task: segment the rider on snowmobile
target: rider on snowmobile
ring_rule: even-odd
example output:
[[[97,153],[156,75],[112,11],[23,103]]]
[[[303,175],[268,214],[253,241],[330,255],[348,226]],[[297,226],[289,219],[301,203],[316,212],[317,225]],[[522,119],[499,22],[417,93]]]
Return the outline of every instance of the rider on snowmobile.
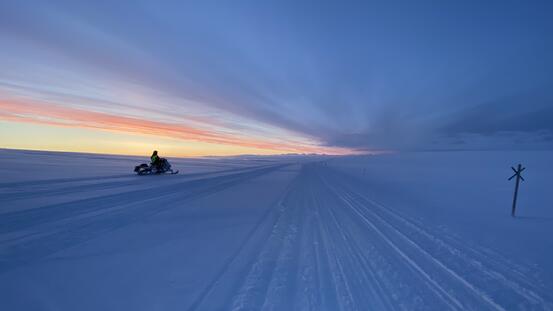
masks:
[[[158,155],[158,154],[157,150],[154,150],[152,155],[151,158],[151,164],[157,168],[159,169],[160,168],[162,163],[161,159]]]
[[[172,174],[178,174],[178,170],[171,169],[171,166],[167,160],[159,157],[157,151],[153,151],[151,157],[151,161],[150,165],[145,163],[135,166],[134,170],[138,175],[142,175],[159,174],[170,172]]]

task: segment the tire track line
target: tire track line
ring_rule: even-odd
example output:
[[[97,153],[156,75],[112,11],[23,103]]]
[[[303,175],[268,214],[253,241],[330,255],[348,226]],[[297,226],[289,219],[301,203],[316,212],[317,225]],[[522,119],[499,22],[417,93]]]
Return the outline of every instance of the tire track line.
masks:
[[[275,207],[282,207],[284,198],[288,195],[290,189],[289,185],[281,197],[278,199],[276,204],[272,204],[267,210],[248,234],[246,239],[242,242],[236,251],[228,259],[218,272],[213,280],[209,283],[195,300],[187,309],[189,311],[193,311],[198,309],[209,295],[210,295],[220,282],[230,268],[244,251],[248,244],[252,243],[257,234],[266,223],[269,217],[274,211]],[[282,215],[281,213],[272,225],[279,220]],[[269,236],[265,239],[268,240]],[[262,247],[265,243],[261,244]]]
[[[392,310],[395,309],[394,305],[391,301],[389,296],[382,286],[380,277],[378,277],[372,269],[372,265],[363,254],[362,250],[357,243],[357,238],[346,230],[343,225],[341,225],[337,218],[336,213],[332,208],[328,208],[330,214],[335,225],[338,229],[343,243],[338,243],[346,246],[347,248],[346,252],[352,257],[352,264],[355,268],[352,274],[356,275],[356,271],[360,271],[362,277],[359,285],[368,284],[371,294],[371,298],[378,302],[379,308]],[[375,302],[370,300],[370,305],[374,306]]]
[[[247,275],[243,284],[238,292],[233,299],[232,310],[255,310],[260,308],[261,301],[267,294],[268,289],[276,269],[275,256],[281,253],[282,248],[284,248],[286,233],[282,233],[286,230],[285,218],[287,217],[286,212],[287,207],[283,207],[281,211],[278,219],[275,223],[271,232],[259,255]]]
[[[110,189],[122,188],[132,186],[144,186],[151,185],[151,178],[156,178],[162,176],[138,176],[129,174],[105,178],[106,179],[111,179],[115,178],[119,179],[126,178],[122,181],[116,181],[62,186],[70,181],[69,179],[61,184],[62,188],[46,189],[41,189],[30,191],[25,183],[12,188],[20,191],[5,192],[0,198],[0,202],[4,202],[16,200],[30,199],[55,196],[61,194],[98,191]],[[261,169],[269,166],[257,166],[253,167],[199,173],[195,173],[172,176],[169,179],[165,178],[162,183],[165,185],[171,185],[170,181],[175,179],[181,181],[183,180],[188,181],[196,180],[200,177],[208,177],[208,176],[252,170]],[[104,179],[94,178],[92,179],[85,179],[85,181],[99,181]],[[78,182],[81,180],[77,178],[74,182]],[[49,182],[45,185],[51,185]],[[33,186],[32,181],[30,185]],[[51,183],[55,185],[56,183]]]
[[[298,266],[299,270],[298,276],[296,281],[301,291],[292,308],[294,310],[311,310],[316,311],[321,310],[321,293],[322,291],[319,277],[321,276],[319,264],[316,255],[316,248],[318,243],[315,232],[315,210],[312,202],[312,196],[308,195],[310,189],[305,189],[305,194],[302,198],[302,205],[306,210],[306,219],[303,228],[304,233],[300,241],[299,260]]]
[[[296,206],[291,212],[291,222],[287,224],[286,233],[283,238],[282,248],[277,257],[274,270],[267,289],[262,305],[261,310],[281,310],[286,308],[283,304],[288,300],[293,300],[294,297],[286,297],[286,290],[293,294],[293,289],[296,282],[291,282],[287,285],[287,281],[292,279],[294,265],[297,267],[297,258],[299,257],[298,246],[298,240],[301,239],[302,217],[300,217],[302,212],[302,206]]]
[[[329,216],[340,235],[341,241],[337,241],[334,243],[336,248],[340,247],[345,249],[342,250],[341,254],[348,254],[350,265],[349,274],[356,277],[358,285],[361,288],[364,284],[368,285],[371,296],[375,301],[373,304],[380,304],[381,308],[383,304],[381,299],[387,296],[377,294],[368,276],[365,267],[369,267],[369,265],[366,266],[361,263],[359,250],[353,245],[355,240],[354,238],[345,233],[343,226],[339,223],[334,213],[331,208],[328,208]],[[377,284],[377,278],[371,272],[372,279]],[[362,296],[357,299],[363,298]]]
[[[1,226],[0,233],[4,233],[20,229],[24,229],[37,224],[42,225],[46,223],[53,223],[73,218],[80,214],[88,213],[92,213],[103,210],[108,210],[122,205],[129,206],[136,204],[164,199],[171,197],[177,198],[181,197],[194,196],[194,192],[186,192],[184,195],[179,191],[183,189],[189,190],[190,188],[201,192],[203,186],[209,189],[218,187],[223,184],[231,186],[281,168],[288,165],[278,165],[272,167],[259,169],[247,172],[195,180],[153,188],[147,192],[141,189],[98,197],[84,199],[45,206],[34,209],[3,214],[0,222]],[[85,206],[77,209],[70,208],[77,203]],[[29,224],[29,219],[34,220]],[[128,197],[133,197],[132,201]]]
[[[441,238],[429,232],[425,226],[419,221],[408,216],[406,214],[394,209],[386,207],[379,203],[366,197],[360,191],[352,192],[358,196],[363,200],[389,214],[396,219],[403,222],[408,226],[418,231],[423,235],[437,244],[443,245],[452,255],[459,256],[459,253],[471,253],[477,257],[483,258],[485,260],[475,260],[477,267],[487,266],[491,269],[496,268],[499,266],[510,274],[515,274],[519,277],[518,281],[523,283],[528,287],[533,287],[532,284],[534,281],[526,277],[526,269],[511,262],[500,255],[486,248],[479,248],[467,245],[467,243],[449,234],[440,233]],[[346,178],[351,179],[354,183],[363,183],[349,175],[333,170],[331,171],[342,180],[343,185],[347,185]],[[470,258],[464,260],[472,260],[472,255]],[[459,246],[452,246],[454,244]],[[444,241],[449,240],[449,242]]]
[[[344,266],[342,261],[335,251],[338,245],[332,242],[332,233],[328,226],[328,221],[322,220],[322,213],[319,213],[319,226],[322,239],[325,246],[324,251],[330,265],[331,274],[333,278],[337,297],[338,306],[340,310],[357,310],[351,287],[347,280],[348,278],[344,270]],[[324,207],[321,209],[322,205],[319,198],[315,196],[315,203],[319,208],[320,210],[324,210]]]
[[[265,242],[259,251],[256,259],[251,266],[248,272],[244,277],[242,284],[237,292],[234,296],[231,303],[231,310],[256,310],[260,308],[268,294],[275,272],[278,268],[275,259],[281,256],[286,245],[290,230],[290,221],[293,219],[289,213],[295,208],[290,200],[297,191],[296,187],[303,176],[301,170],[299,175],[291,182],[282,202],[279,206],[277,219],[274,222],[270,234],[266,237]]]
[[[398,234],[405,241],[410,245],[416,249],[421,253],[428,259],[445,271],[451,276],[462,284],[472,292],[476,297],[480,298],[486,302],[495,309],[499,311],[506,311],[503,307],[498,304],[486,293],[477,288],[476,286],[469,282],[436,258],[429,253],[417,243],[397,229],[392,225],[385,220],[381,218],[377,215],[371,212],[371,214],[388,227]]]
[[[465,253],[463,250],[451,245],[422,228],[413,221],[397,213],[370,199],[365,197],[361,194],[351,192],[367,202],[383,211],[400,222],[416,231],[432,242],[444,248],[452,255],[458,258],[478,271],[483,275],[487,276],[506,287],[509,288],[532,304],[540,304],[545,308],[550,309],[550,304],[538,294],[529,288],[533,288],[533,286],[528,283],[528,280],[522,280],[526,283],[524,287],[514,281],[507,278],[506,276],[490,267],[486,263],[471,258],[467,258],[461,255]],[[394,226],[395,230],[401,233],[401,228]],[[480,252],[471,248],[471,250],[477,254]],[[481,268],[484,266],[488,266],[486,269]],[[495,262],[499,259],[491,259]],[[506,269],[511,270],[507,265]]]
[[[419,265],[393,242],[364,215],[357,210],[348,200],[343,198],[338,192],[325,181],[324,181],[328,188],[336,194],[366,225],[373,229],[374,232],[378,234],[379,237],[389,245],[391,249],[408,263],[411,268],[419,273],[428,282],[426,283],[432,285],[430,288],[437,296],[442,298],[444,302],[453,310],[464,310],[464,306],[460,303],[458,299],[450,294]],[[502,308],[498,310],[504,311]]]
[[[197,192],[183,194],[179,193],[168,193],[148,199],[115,205],[110,208],[100,208],[93,210],[85,215],[79,215],[78,222],[71,218],[56,222],[41,225],[37,228],[44,228],[38,238],[29,240],[11,239],[9,244],[4,242],[0,244],[0,252],[4,258],[13,258],[0,268],[1,273],[19,265],[37,261],[49,255],[74,247],[100,235],[120,229],[143,219],[177,207],[171,204],[177,198],[184,200],[194,199],[212,194],[265,174],[283,166],[278,166],[271,169],[260,170],[253,174],[239,175],[234,178],[228,179]],[[153,209],[143,204],[154,200],[158,207]],[[138,210],[129,208],[139,204]],[[29,238],[28,234],[24,234],[23,239]],[[117,222],[109,221],[116,218]]]

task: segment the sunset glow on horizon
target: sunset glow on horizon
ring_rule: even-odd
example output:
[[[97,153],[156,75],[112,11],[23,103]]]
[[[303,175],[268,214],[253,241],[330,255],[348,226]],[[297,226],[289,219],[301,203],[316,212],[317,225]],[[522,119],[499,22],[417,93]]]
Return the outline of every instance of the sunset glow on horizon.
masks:
[[[0,124],[4,130],[0,136],[4,148],[55,151],[84,152],[129,155],[146,155],[153,149],[158,149],[168,156],[186,157],[215,155],[226,156],[246,154],[269,155],[292,153],[313,153],[335,155],[352,154],[352,151],[342,148],[321,147],[306,141],[294,141],[294,139],[262,139],[245,135],[203,130],[176,123],[163,122],[66,107],[54,104],[42,104],[13,100],[0,100]]]

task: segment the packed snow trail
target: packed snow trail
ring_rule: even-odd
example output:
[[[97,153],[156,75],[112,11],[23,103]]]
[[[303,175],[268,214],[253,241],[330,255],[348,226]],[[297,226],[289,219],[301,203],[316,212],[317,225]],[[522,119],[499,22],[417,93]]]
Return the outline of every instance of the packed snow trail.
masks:
[[[210,295],[204,295],[188,310],[208,310],[232,306],[232,310],[422,310],[553,310],[549,293],[538,287],[515,266],[493,252],[466,245],[452,237],[433,232],[416,221],[367,198],[357,191],[358,183],[341,174],[322,165],[305,165],[275,208],[275,214],[266,229],[255,231],[257,249],[243,253],[244,257],[257,256],[248,266],[247,273],[234,276],[232,290],[221,285],[219,294],[210,289]],[[236,278],[240,278],[238,291],[232,295]]]
[[[367,194],[363,180],[320,162],[275,162],[237,167],[221,167],[219,171],[212,171],[170,176],[132,176],[121,174],[105,176],[49,179],[0,184],[0,301],[8,310],[293,310],[553,310],[551,293],[526,272],[528,268],[512,263],[490,249],[467,243],[445,231],[389,207]]]
[[[10,262],[0,266],[0,272],[18,264],[20,259],[27,263],[31,260],[36,260],[65,248],[78,244],[101,233],[111,231],[156,214],[164,210],[176,207],[175,202],[180,202],[200,196],[205,196],[279,168],[285,165],[277,165],[266,167],[256,168],[220,176],[175,182],[169,185],[164,184],[149,188],[148,191],[138,190],[128,191],[110,195],[44,206],[39,208],[6,213],[2,213],[0,220],[0,241],[2,245],[0,254],[4,258],[15,255]],[[89,190],[95,187],[88,185],[85,189]],[[36,196],[38,192],[33,192],[28,196]],[[11,194],[4,195],[9,199]],[[69,191],[76,191],[73,187]],[[42,196],[48,196],[47,192]]]

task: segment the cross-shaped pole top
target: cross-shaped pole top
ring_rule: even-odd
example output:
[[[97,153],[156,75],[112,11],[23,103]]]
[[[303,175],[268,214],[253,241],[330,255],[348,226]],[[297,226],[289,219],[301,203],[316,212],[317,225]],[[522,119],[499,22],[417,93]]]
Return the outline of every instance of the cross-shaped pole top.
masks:
[[[515,176],[516,178],[515,188],[513,200],[512,211],[511,215],[514,217],[515,215],[516,206],[517,198],[518,194],[519,184],[521,180],[524,181],[524,179],[521,175],[521,173],[526,169],[524,168],[523,168],[521,164],[518,164],[517,168],[511,167],[514,173],[508,180],[512,180]]]
[[[518,164],[517,169],[516,169],[513,167],[511,167],[514,173],[510,178],[508,178],[509,181],[513,179],[513,178],[517,176],[523,181],[524,181],[524,179],[521,175],[522,172],[526,169],[525,167],[523,168],[521,164]]]

